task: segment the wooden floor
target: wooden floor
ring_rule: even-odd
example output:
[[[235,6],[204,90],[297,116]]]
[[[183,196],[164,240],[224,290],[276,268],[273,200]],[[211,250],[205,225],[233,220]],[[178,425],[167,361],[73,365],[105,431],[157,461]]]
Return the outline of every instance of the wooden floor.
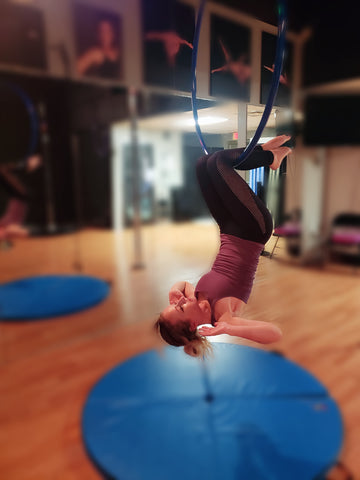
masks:
[[[25,323],[0,323],[0,480],[95,480],[101,478],[87,456],[82,443],[80,424],[82,408],[90,388],[107,370],[127,358],[151,348],[160,348],[160,343],[151,330],[152,321],[166,303],[168,288],[175,280],[184,279],[194,283],[210,266],[218,245],[216,227],[212,224],[191,223],[178,225],[162,224],[144,229],[143,240],[145,269],[133,270],[133,235],[131,230],[115,234],[109,231],[89,230],[81,233],[17,241],[14,247],[0,252],[0,281],[5,282],[25,276],[46,273],[74,273],[74,264],[81,263],[83,272],[112,282],[111,294],[103,303],[87,311],[51,320]],[[262,256],[246,313],[248,318],[269,320],[281,326],[284,336],[278,344],[271,346],[310,371],[326,386],[341,408],[345,430],[342,458],[359,480],[360,472],[360,272],[356,274],[348,267],[329,265],[322,269],[303,267],[287,260],[285,246],[280,242],[273,259]],[[230,337],[223,336],[222,341],[229,341]],[[271,239],[266,249],[271,250]]]

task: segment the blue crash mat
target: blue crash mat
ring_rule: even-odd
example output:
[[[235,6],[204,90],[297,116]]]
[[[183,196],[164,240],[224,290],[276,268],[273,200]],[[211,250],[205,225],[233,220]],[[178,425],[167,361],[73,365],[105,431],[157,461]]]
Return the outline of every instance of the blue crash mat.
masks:
[[[120,480],[196,480],[202,478],[210,480],[312,480],[336,462],[342,442],[343,430],[340,413],[334,401],[320,382],[305,370],[281,356],[254,348],[236,345],[214,343],[214,358],[202,362],[186,355],[181,349],[168,347],[162,355],[151,351],[133,358],[112,369],[94,386],[87,399],[83,413],[83,436],[88,453],[105,477]]]
[[[57,316],[73,313],[91,307],[105,299],[109,293],[109,285],[104,281],[96,278],[83,275],[45,275],[26,278],[0,285],[0,320],[29,320],[51,318]]]

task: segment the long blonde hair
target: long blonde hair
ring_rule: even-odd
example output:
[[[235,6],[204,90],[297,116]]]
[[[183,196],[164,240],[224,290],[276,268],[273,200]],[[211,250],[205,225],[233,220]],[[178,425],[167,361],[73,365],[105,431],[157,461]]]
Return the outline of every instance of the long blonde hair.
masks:
[[[160,315],[154,326],[156,330],[168,344],[178,347],[183,346],[185,353],[194,357],[206,358],[212,351],[212,347],[210,342],[206,338],[201,336],[197,331],[190,328],[190,322],[186,320],[180,321],[175,324],[168,322],[165,318]]]

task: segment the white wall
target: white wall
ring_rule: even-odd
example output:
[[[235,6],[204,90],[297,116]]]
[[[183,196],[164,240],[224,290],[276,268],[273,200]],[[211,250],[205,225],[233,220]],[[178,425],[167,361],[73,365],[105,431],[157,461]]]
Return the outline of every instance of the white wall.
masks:
[[[360,214],[360,189],[359,185],[360,175],[360,147],[333,147],[326,149],[326,180],[325,197],[324,220],[328,226],[338,213],[355,213]]]
[[[286,188],[286,212],[288,213],[297,208],[301,209],[303,220],[303,228],[302,248],[304,255],[321,245],[328,237],[333,219],[340,213],[356,213],[360,215],[360,190],[359,186],[360,170],[360,147],[331,147],[306,148],[299,145],[288,160]]]
[[[324,239],[323,234],[324,226],[323,222],[324,202],[324,192],[326,177],[325,178],[326,161],[324,149],[317,149],[312,155],[308,154],[303,156],[302,183],[302,241],[301,249],[303,257],[310,260],[315,254],[317,257],[317,250],[321,245]]]
[[[297,146],[287,158],[287,165],[285,189],[285,212],[288,213],[295,211],[293,210],[301,209],[302,201],[303,177],[304,156],[309,155],[309,151],[307,154],[301,147]]]

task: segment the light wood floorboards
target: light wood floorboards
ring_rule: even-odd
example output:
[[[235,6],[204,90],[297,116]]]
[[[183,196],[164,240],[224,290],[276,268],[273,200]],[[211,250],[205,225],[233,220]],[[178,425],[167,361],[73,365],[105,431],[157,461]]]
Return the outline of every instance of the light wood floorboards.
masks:
[[[82,442],[80,423],[83,404],[91,387],[107,370],[127,358],[152,348],[160,348],[160,343],[151,330],[152,321],[166,304],[168,288],[177,280],[184,279],[195,283],[210,266],[218,247],[217,229],[214,224],[188,223],[184,224],[163,224],[143,228],[143,239],[145,270],[133,270],[133,234],[130,229],[119,233],[102,230],[89,230],[79,233],[44,238],[31,238],[19,241],[9,251],[0,251],[0,281],[4,282],[30,275],[49,273],[74,273],[74,262],[81,261],[83,272],[112,282],[111,294],[103,303],[87,311],[46,321],[12,323],[0,322],[0,479],[7,480],[94,480],[101,478],[86,455]],[[321,269],[299,266],[296,261],[288,259],[281,239],[274,258],[261,257],[253,291],[246,312],[248,318],[268,320],[277,324],[283,329],[283,339],[268,349],[276,349],[314,374],[328,389],[339,405],[344,419],[345,435],[342,458],[360,480],[360,272],[354,273],[348,266],[328,265]],[[272,238],[267,246],[269,252],[272,247]],[[224,335],[220,340],[229,341]]]

